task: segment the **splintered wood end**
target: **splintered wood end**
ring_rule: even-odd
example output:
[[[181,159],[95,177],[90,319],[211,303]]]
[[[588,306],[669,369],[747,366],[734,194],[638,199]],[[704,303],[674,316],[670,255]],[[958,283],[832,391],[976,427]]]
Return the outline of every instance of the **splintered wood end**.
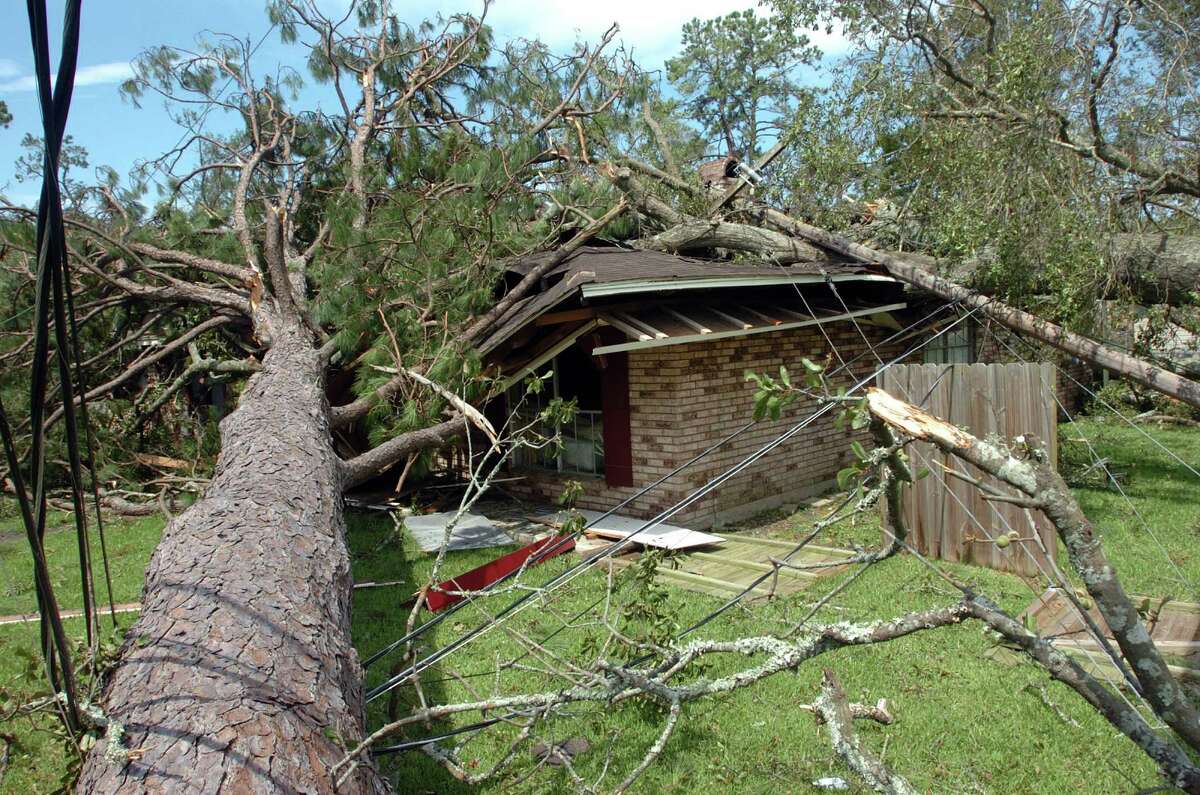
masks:
[[[974,438],[950,423],[936,417],[915,406],[895,398],[886,392],[877,388],[872,387],[867,390],[868,407],[872,414],[887,424],[916,439],[940,442],[953,447],[968,448],[974,443]]]

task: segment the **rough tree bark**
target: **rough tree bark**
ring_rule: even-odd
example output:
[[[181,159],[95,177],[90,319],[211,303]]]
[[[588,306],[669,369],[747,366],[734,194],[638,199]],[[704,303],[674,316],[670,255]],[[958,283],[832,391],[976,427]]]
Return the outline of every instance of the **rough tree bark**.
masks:
[[[237,409],[221,425],[222,446],[214,477],[201,501],[169,524],[148,570],[141,617],[130,631],[99,706],[110,725],[105,739],[87,756],[78,786],[79,792],[333,792],[330,767],[363,737],[361,671],[350,638],[351,578],[342,514],[342,491],[416,451],[445,444],[465,427],[460,417],[398,437],[353,459],[339,460],[332,445],[331,428],[354,421],[396,392],[396,382],[333,413],[322,396],[331,342],[317,348],[324,330],[308,319],[307,270],[330,232],[328,217],[315,235],[297,235],[298,208],[309,207],[323,217],[326,195],[310,197],[311,166],[340,168],[336,147],[325,158],[292,157],[301,125],[270,86],[254,82],[250,47],[227,37],[225,43],[182,54],[169,68],[136,69],[132,88],[160,93],[171,105],[231,108],[245,128],[217,153],[202,147],[197,168],[173,176],[172,202],[198,176],[219,169],[238,176],[210,214],[229,208],[217,231],[239,247],[236,263],[126,238],[76,221],[82,233],[96,241],[78,254],[81,273],[124,299],[149,304],[199,306],[249,325],[255,355],[263,349],[261,370],[251,378]],[[360,26],[324,16],[317,2],[289,0],[276,4],[280,17],[315,34],[314,56],[325,59],[344,118],[330,118],[350,143],[347,192],[358,200],[353,227],[370,229],[370,141],[419,129],[458,127],[477,117],[462,117],[433,85],[480,56],[481,19],[460,16],[410,37],[392,31],[384,19]],[[387,787],[368,764],[337,792],[381,792]],[[575,63],[584,65],[572,95],[599,69],[599,49],[579,58],[553,62],[566,75]],[[209,140],[193,129],[180,148],[156,162],[170,174],[181,153]],[[219,323],[212,319],[172,343],[174,352]],[[211,69],[219,81],[194,81],[195,68]],[[490,313],[466,328],[484,332],[494,320]],[[601,111],[624,89],[619,80]],[[362,101],[346,94],[356,82]],[[590,117],[590,111],[572,106],[570,113]],[[518,178],[503,189],[524,190]]]
[[[334,792],[328,770],[363,733],[360,666],[350,638],[350,569],[342,513],[342,465],[332,448],[321,358],[303,330],[284,327],[264,359],[262,372],[252,376],[237,409],[221,423],[222,446],[212,483],[201,500],[169,524],[148,568],[141,616],[130,631],[103,704],[108,720],[119,723],[86,759],[77,792],[252,792],[257,793]],[[364,766],[339,792],[384,792],[387,788],[372,767]]]

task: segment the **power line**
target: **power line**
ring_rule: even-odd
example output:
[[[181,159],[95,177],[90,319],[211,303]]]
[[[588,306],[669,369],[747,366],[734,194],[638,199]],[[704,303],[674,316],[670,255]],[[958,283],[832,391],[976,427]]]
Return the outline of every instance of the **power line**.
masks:
[[[520,717],[520,712],[510,712],[505,715],[487,719],[470,725],[449,730],[438,735],[399,743],[373,750],[374,755],[379,756],[419,749],[427,745],[463,734],[481,731],[494,725]],[[703,627],[736,605],[774,572],[766,572],[721,606],[676,635],[676,640]],[[886,366],[889,366],[910,356],[950,330],[959,323],[970,317],[979,307],[975,307],[931,337],[910,348]],[[789,560],[814,538],[820,530],[816,528],[785,556],[784,560]],[[933,315],[950,308],[954,304],[945,304],[916,323],[922,323]],[[854,391],[877,376],[881,369],[853,387],[850,392]],[[890,340],[910,330],[916,322],[888,338]],[[847,362],[843,361],[843,368],[867,355],[863,353]],[[591,611],[602,601],[602,597],[578,615]],[[829,515],[834,515],[847,504],[850,497]],[[564,629],[564,624],[554,632],[551,637]],[[501,613],[496,619],[505,617]],[[633,666],[637,661],[628,664]]]
[[[1096,623],[1069,590],[1069,584],[1060,569],[1051,561],[1047,550],[1042,545],[1042,550],[1046,555],[1045,560],[1054,570],[1054,578],[1047,571],[1041,560],[1031,552],[1025,544],[1020,544],[1019,549],[1048,582],[1057,580],[1071,604],[1093,638],[1136,694],[1146,703],[1145,696],[1137,680]],[[995,542],[995,536],[986,529],[973,510],[949,487],[943,490],[951,496],[988,540]],[[851,320],[867,347],[882,365],[882,360],[856,319],[852,315]],[[986,505],[1010,533],[1015,531],[1002,512],[989,500]],[[842,306],[849,311],[833,280],[827,278],[827,285]],[[1043,544],[1030,516],[1030,525],[1034,530],[1033,534],[1038,543]],[[907,400],[912,400],[907,388],[900,384]],[[961,468],[962,462],[954,460],[955,466]],[[1091,653],[1084,648],[1084,653],[1091,658]],[[1064,616],[1059,621],[1066,621]],[[1035,598],[1040,594],[1034,592]]]
[[[833,409],[834,403],[825,403],[802,420],[711,480],[653,518],[621,541],[593,554],[556,576],[539,588],[516,599],[496,615],[490,623],[482,625],[423,658],[367,693],[366,701],[370,702],[407,680],[412,678],[502,622],[538,596],[543,596],[598,561],[613,555],[627,546],[637,534],[660,523],[675,513],[690,505],[741,472],[790,439]],[[854,384],[846,393],[852,394],[875,379],[879,373],[933,341],[970,315],[969,313],[948,326]]]
[[[757,420],[746,423],[684,463],[636,492],[577,531],[540,550],[531,559],[530,567],[550,557],[567,543],[576,539],[600,522],[642,497],[668,480],[683,472],[715,451],[757,425]],[[474,604],[474,597],[484,594],[514,576],[515,572],[504,577],[473,595],[438,613],[426,622],[366,658],[362,664],[367,668],[396,649],[428,631],[458,611]],[[887,342],[902,339],[910,331],[949,309],[955,304],[943,304],[887,338]],[[868,355],[864,352],[840,366],[830,374],[836,374]]]

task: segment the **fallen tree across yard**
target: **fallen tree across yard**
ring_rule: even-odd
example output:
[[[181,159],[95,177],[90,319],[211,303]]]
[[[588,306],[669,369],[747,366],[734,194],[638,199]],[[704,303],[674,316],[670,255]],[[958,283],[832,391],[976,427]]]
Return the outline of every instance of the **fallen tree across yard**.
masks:
[[[115,448],[146,427],[189,386],[245,377],[234,410],[220,421],[220,451],[203,496],[168,524],[147,570],[142,607],[91,713],[77,717],[67,641],[59,640],[71,734],[103,735],[83,761],[77,791],[91,793],[145,791],[334,792],[330,769],[363,734],[362,671],[350,637],[351,583],[342,494],[396,465],[463,437],[481,415],[458,394],[480,397],[469,349],[529,287],[516,285],[498,306],[492,303],[496,260],[565,241],[563,258],[624,210],[618,201],[581,226],[555,219],[537,233],[523,230],[538,200],[525,183],[545,177],[545,156],[524,116],[543,110],[540,96],[500,103],[495,126],[466,130],[467,117],[446,99],[466,78],[488,80],[489,37],[479,19],[462,14],[415,31],[396,24],[384,7],[370,3],[340,19],[325,17],[318,3],[296,0],[273,9],[286,32],[308,31],[321,78],[334,85],[343,114],[318,117],[289,107],[289,75],[255,78],[250,44],[225,36],[191,51],[160,47],[140,57],[125,90],[232,117],[231,133],[189,130],[176,150],[155,161],[171,191],[150,222],[130,198],[102,186],[95,217],[73,212],[58,229],[77,306],[89,345],[92,389],[54,404],[35,391],[33,410],[10,447],[10,477],[22,473],[17,448],[63,427],[73,435],[75,407],[134,396],[136,410],[107,414]],[[513,69],[544,69],[538,89],[560,106],[540,129],[575,129],[570,117],[594,101],[602,110],[622,96],[625,64],[607,51],[611,37],[563,59],[533,47],[512,50]],[[39,214],[9,205],[12,270],[19,296],[50,283],[42,256],[21,236]],[[353,372],[363,358],[399,374],[338,411],[329,407],[328,374],[339,366]],[[340,792],[383,792],[389,788],[372,765],[362,765],[338,787]],[[360,423],[372,410],[390,420],[394,403],[411,407],[409,423],[391,423],[369,443]],[[45,358],[44,334],[55,327],[66,380],[66,315],[37,330],[36,355]],[[402,168],[384,135],[411,145]],[[29,345],[6,348],[6,363],[16,371]],[[355,443],[334,440],[358,420],[362,437]],[[568,96],[560,96],[552,75],[568,75]],[[33,479],[40,511],[45,499],[40,470]],[[47,32],[30,5],[35,38]],[[101,320],[121,330],[114,343]]]
[[[109,187],[96,188],[96,215],[70,213],[53,255],[73,265],[56,274],[55,293],[77,296],[92,389],[47,401],[42,368],[22,440],[7,440],[10,476],[20,481],[19,443],[34,447],[36,510],[44,508],[42,438],[64,424],[74,476],[80,468],[73,416],[89,403],[126,401],[108,415],[110,439],[141,432],[194,385],[237,384],[236,408],[219,422],[220,451],[201,499],[169,523],[148,568],[141,611],[91,711],[78,712],[68,674],[64,690],[71,733],[104,734],[83,761],[78,791],[384,792],[389,788],[369,755],[383,737],[456,714],[502,712],[520,728],[509,753],[489,771],[479,772],[435,737],[418,748],[465,782],[503,773],[538,726],[573,704],[642,701],[665,711],[659,734],[616,788],[626,791],[658,760],[679,728],[686,704],[751,686],[840,649],[874,645],[972,620],[995,630],[1091,705],[1188,792],[1200,792],[1200,773],[1186,750],[1200,752],[1197,715],[1133,610],[1091,527],[1032,439],[987,443],[875,391],[868,402],[879,448],[868,456],[876,474],[855,510],[888,503],[890,542],[848,559],[861,572],[895,559],[907,547],[896,504],[910,474],[902,456],[907,439],[924,439],[1007,482],[1017,493],[988,495],[1041,511],[1054,523],[1076,569],[1113,630],[1138,692],[1173,733],[1167,736],[1068,657],[968,588],[950,605],[873,622],[807,624],[821,604],[787,633],[730,640],[628,639],[616,628],[590,662],[556,660],[559,689],[422,707],[370,734],[364,720],[363,674],[350,638],[351,579],[343,513],[344,492],[480,429],[494,442],[495,429],[477,407],[497,389],[472,349],[517,309],[536,283],[590,239],[607,234],[623,244],[674,252],[741,251],[775,263],[853,259],[1173,398],[1200,407],[1197,383],[935,275],[919,257],[874,249],[731,194],[713,218],[680,209],[712,200],[697,186],[587,137],[628,124],[624,99],[643,91],[643,74],[608,48],[616,31],[562,59],[533,43],[494,52],[481,18],[458,16],[412,31],[369,2],[353,22],[326,18],[316,0],[285,0],[270,7],[286,38],[306,32],[316,75],[334,89],[340,114],[305,113],[289,107],[290,75],[254,79],[249,43],[227,38],[192,51],[160,47],[138,60],[128,92],[230,114],[237,132],[191,131],[158,163],[170,194],[150,214]],[[874,787],[904,793],[906,785],[855,737],[849,718],[881,719],[879,710],[848,704],[832,675],[819,698],[797,708],[829,723],[835,750]],[[31,305],[43,306],[50,289],[44,239],[31,246],[22,233],[40,214],[6,206],[14,228],[9,277]],[[62,312],[3,353],[15,373],[31,348],[39,364],[49,361],[48,333],[54,328],[62,382],[71,382]],[[538,249],[554,251],[540,264],[505,286],[496,263]],[[40,539],[31,533],[41,605],[54,614]],[[48,670],[70,672],[66,636],[45,643]],[[747,663],[733,674],[705,676],[705,665],[729,657]],[[635,171],[694,201],[669,201],[640,183]],[[618,663],[602,653],[618,643],[637,650],[636,660]],[[59,141],[48,146],[48,174],[56,175]],[[73,508],[82,514],[81,477],[73,477]],[[330,383],[353,396],[331,408]],[[520,583],[524,593],[549,598],[551,591]]]

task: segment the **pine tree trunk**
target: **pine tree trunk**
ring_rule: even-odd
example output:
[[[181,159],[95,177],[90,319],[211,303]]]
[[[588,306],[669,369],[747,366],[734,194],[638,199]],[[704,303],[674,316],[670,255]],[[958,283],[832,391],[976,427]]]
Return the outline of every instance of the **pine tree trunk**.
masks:
[[[345,539],[339,462],[332,448],[320,357],[301,331],[283,331],[265,357],[262,371],[251,379],[236,411],[221,423],[222,446],[213,481],[202,499],[168,525],[147,571],[142,614],[130,631],[102,704],[108,718],[125,726],[121,746],[105,753],[109,740],[101,741],[87,758],[77,787],[80,793],[154,792],[323,793],[334,791],[328,770],[363,733],[360,665],[350,640],[351,576]],[[383,792],[388,788],[371,768],[338,792]]]

